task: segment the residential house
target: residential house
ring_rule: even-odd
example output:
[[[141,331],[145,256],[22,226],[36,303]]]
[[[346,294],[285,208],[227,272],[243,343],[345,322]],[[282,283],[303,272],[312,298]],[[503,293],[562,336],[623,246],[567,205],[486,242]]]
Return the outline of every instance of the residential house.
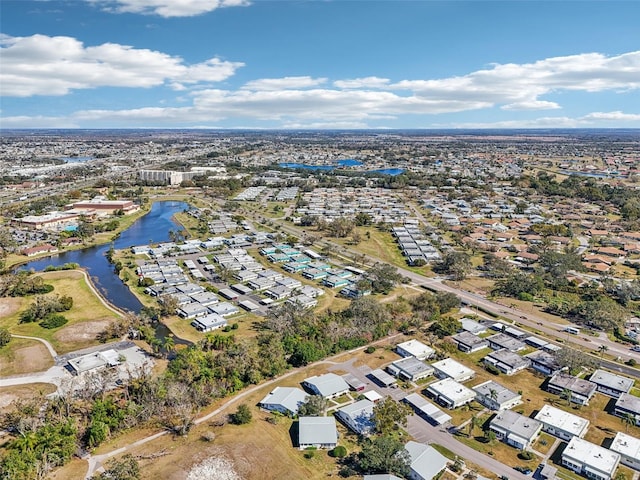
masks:
[[[349,385],[345,382],[343,378],[333,373],[328,373],[326,374],[313,376],[308,378],[303,381],[303,386],[309,389],[315,394],[320,395],[328,399],[337,397],[346,393],[349,391]]]
[[[335,414],[337,418],[343,422],[346,426],[359,435],[369,435],[375,428],[375,423],[373,419],[373,411],[374,403],[367,399],[363,399],[354,403],[338,409]]]
[[[309,448],[330,449],[337,447],[337,439],[338,435],[335,417],[300,417],[298,426],[299,428],[299,440],[298,445],[301,450]]]
[[[507,388],[492,380],[489,380],[478,385],[472,388],[476,393],[476,400],[484,406],[492,410],[500,411],[502,410],[509,409],[521,403],[522,403],[522,395]]]
[[[453,336],[452,339],[456,343],[459,350],[466,353],[472,353],[480,350],[489,346],[489,342],[485,339],[481,338],[475,334],[467,331],[463,331]]]
[[[408,476],[410,480],[431,480],[437,476],[441,472],[445,469],[449,460],[431,446],[413,441],[409,441],[404,447],[409,454],[410,460],[410,471]]]
[[[433,383],[428,386],[425,392],[438,403],[446,408],[453,409],[461,406],[474,400],[476,395],[474,391],[468,388],[451,378],[446,378],[444,379]]]
[[[300,406],[305,402],[308,395],[301,389],[296,387],[295,387],[276,387],[258,403],[260,407],[270,411],[276,411],[288,415],[293,416],[297,415]]]
[[[502,410],[491,420],[489,428],[495,433],[497,438],[511,446],[523,450],[530,447],[542,429],[542,423],[538,421],[525,416],[510,410]]]
[[[634,380],[630,378],[619,375],[600,369],[594,371],[589,380],[597,385],[597,391],[613,397],[618,398],[623,393],[629,393],[634,384]]]
[[[387,367],[387,371],[393,375],[403,378],[410,381],[416,381],[434,374],[434,368],[414,357],[407,357],[394,362]]]
[[[543,423],[543,431],[559,438],[563,440],[568,441],[575,436],[580,438],[584,437],[589,426],[589,420],[583,418],[552,406],[546,403],[536,415],[534,418]]]
[[[610,480],[613,476],[621,460],[620,454],[589,442],[578,437],[574,436],[569,442],[567,446],[562,453],[561,458],[562,465],[577,473],[594,480]]]
[[[592,398],[596,391],[597,387],[595,383],[569,375],[561,373],[557,373],[548,380],[547,385],[547,390],[552,393],[559,395],[570,395],[570,401],[580,405],[588,405],[589,400]]]
[[[404,357],[408,357],[412,356],[420,360],[425,360],[432,357],[436,351],[430,347],[415,339],[413,339],[408,341],[401,343],[396,346],[396,351],[400,356]]]
[[[526,348],[526,344],[519,340],[504,333],[499,333],[486,338],[489,343],[489,346],[494,350],[506,349],[512,352],[516,352]]]
[[[499,369],[503,373],[507,375],[512,375],[526,368],[530,365],[530,361],[528,359],[510,351],[505,349],[497,350],[487,355],[483,359],[484,365],[491,365]]]
[[[475,375],[475,371],[456,361],[450,358],[447,358],[433,363],[432,366],[437,377],[442,379],[446,378],[450,378],[458,382],[463,382],[472,379]]]
[[[564,370],[557,361],[554,355],[548,352],[537,350],[524,356],[526,358],[530,361],[531,368],[542,373],[547,376],[552,376]]]
[[[195,319],[190,324],[199,331],[203,332],[207,332],[215,330],[219,328],[223,328],[228,324],[227,320],[223,317],[214,313],[199,317]]]
[[[631,436],[622,432],[618,432],[609,449],[614,452],[619,454],[621,458],[621,463],[635,470],[640,470],[640,439]]]
[[[635,420],[635,425],[640,426],[640,397],[635,396],[628,393],[622,393],[617,400],[614,406],[614,415],[624,418],[627,415],[633,416]]]

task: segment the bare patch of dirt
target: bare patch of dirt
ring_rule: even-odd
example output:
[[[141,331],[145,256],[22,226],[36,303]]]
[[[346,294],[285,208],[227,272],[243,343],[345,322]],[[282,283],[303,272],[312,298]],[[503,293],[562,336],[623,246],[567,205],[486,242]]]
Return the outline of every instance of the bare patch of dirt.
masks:
[[[0,298],[0,317],[7,317],[17,312],[21,305],[22,301],[21,299],[16,297],[14,298],[9,297]]]
[[[10,356],[0,358],[0,375],[12,375],[28,373],[39,372],[46,370],[53,365],[53,360],[49,352],[44,345],[39,342],[33,341],[32,345],[15,348]]]
[[[53,360],[49,352],[45,346],[38,342],[37,345],[21,348],[15,351],[15,363],[16,373],[26,373],[44,371],[53,365]]]
[[[59,342],[64,343],[87,343],[95,341],[97,335],[105,329],[111,322],[111,320],[104,320],[99,320],[77,323],[63,328],[54,334],[54,338]]]

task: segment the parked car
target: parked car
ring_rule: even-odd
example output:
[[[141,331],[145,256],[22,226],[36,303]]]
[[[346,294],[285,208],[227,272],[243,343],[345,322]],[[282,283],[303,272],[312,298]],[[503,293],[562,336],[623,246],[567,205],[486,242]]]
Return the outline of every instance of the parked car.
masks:
[[[514,469],[524,474],[525,475],[529,475],[533,473],[531,469],[527,467],[517,466],[515,466]]]
[[[635,346],[631,347],[631,351],[638,352],[640,352],[640,345],[633,345]]]

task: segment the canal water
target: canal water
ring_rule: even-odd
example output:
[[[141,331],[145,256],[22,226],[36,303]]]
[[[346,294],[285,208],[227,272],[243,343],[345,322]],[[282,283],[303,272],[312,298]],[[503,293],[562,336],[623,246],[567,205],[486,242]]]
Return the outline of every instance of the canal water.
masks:
[[[121,309],[137,313],[142,309],[142,304],[130,291],[128,287],[115,272],[113,267],[106,258],[106,254],[110,247],[110,243],[80,250],[65,252],[58,255],[29,262],[20,266],[21,269],[40,271],[45,269],[48,265],[60,266],[66,263],[77,263],[87,271],[96,287],[104,297],[112,304]],[[154,202],[149,213],[140,218],[121,234],[113,243],[115,250],[124,249],[136,245],[169,241],[169,231],[178,229],[179,225],[172,220],[173,215],[188,209],[189,205],[185,202],[171,201]]]

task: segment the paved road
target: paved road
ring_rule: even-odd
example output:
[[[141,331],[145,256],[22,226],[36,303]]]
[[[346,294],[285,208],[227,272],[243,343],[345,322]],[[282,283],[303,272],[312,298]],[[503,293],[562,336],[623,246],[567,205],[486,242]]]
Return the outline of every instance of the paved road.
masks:
[[[632,351],[627,347],[612,341],[606,337],[595,337],[591,338],[570,335],[562,331],[564,327],[558,324],[550,323],[546,318],[539,316],[532,312],[527,312],[489,300],[482,296],[444,284],[440,279],[430,278],[404,268],[399,267],[398,272],[408,278],[414,284],[436,291],[441,291],[453,293],[459,297],[464,304],[477,307],[543,333],[547,340],[563,339],[563,344],[575,347],[592,354],[602,345],[606,346],[607,354],[620,357],[624,361],[633,357],[640,364],[640,354]],[[620,363],[599,358],[601,365],[607,368],[633,377],[640,378],[640,370]],[[332,242],[326,239],[322,239],[321,243],[332,245],[336,252],[342,252],[362,258],[372,263],[380,262],[387,263],[381,259],[371,255],[364,255],[354,250]],[[283,231],[300,237],[303,230],[284,223],[280,220],[279,225]]]
[[[469,462],[473,463],[486,470],[494,473],[498,476],[504,475],[511,479],[526,480],[531,478],[515,470],[510,466],[503,464],[496,460],[475,450],[468,446],[458,441],[441,426],[433,426],[417,415],[410,415],[408,419],[407,431],[416,441],[429,444],[433,443],[441,445],[447,448],[462,458]]]

